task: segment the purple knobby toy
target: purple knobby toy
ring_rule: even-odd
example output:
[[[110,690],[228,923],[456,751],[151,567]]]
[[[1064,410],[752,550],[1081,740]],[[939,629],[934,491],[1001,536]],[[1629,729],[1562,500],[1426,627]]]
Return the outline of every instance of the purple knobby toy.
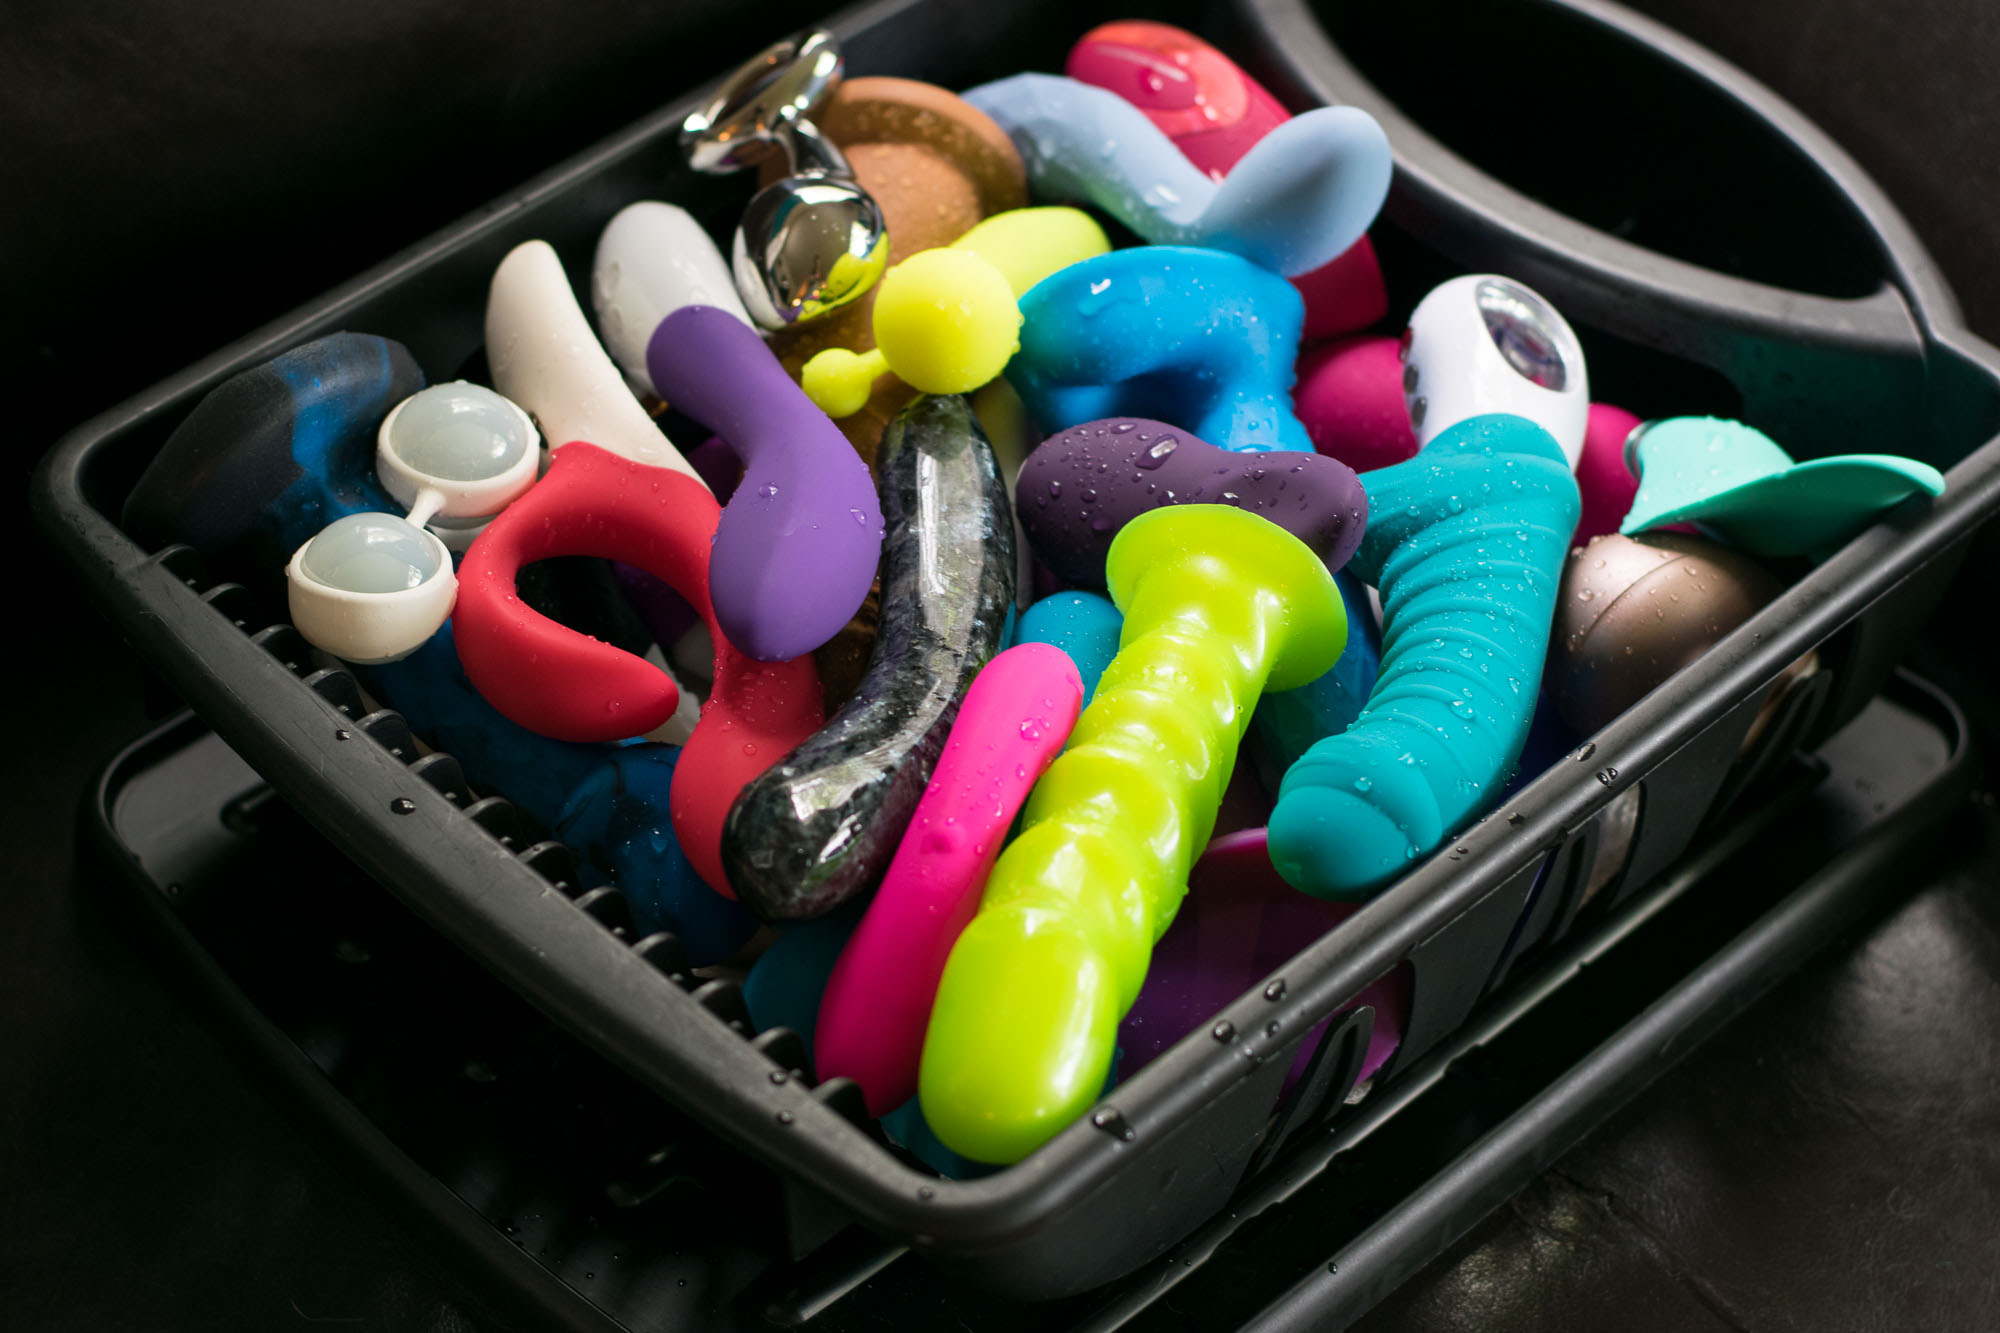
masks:
[[[1106,555],[1120,527],[1143,512],[1169,504],[1204,503],[1235,505],[1273,521],[1305,542],[1336,572],[1361,541],[1368,510],[1366,493],[1355,473],[1337,460],[1317,454],[1286,451],[1231,453],[1167,423],[1140,418],[1113,418],[1081,424],[1048,437],[1025,461],[1016,484],[1017,513],[1034,551],[1054,574],[1076,586],[1104,588]]]

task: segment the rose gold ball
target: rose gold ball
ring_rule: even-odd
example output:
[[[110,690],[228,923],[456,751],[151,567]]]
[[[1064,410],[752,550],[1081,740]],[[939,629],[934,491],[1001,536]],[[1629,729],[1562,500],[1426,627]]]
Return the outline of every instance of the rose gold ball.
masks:
[[[1561,719],[1581,735],[1593,733],[1678,671],[1695,660],[1783,591],[1778,580],[1748,557],[1696,536],[1654,531],[1635,538],[1607,533],[1572,551],[1565,567],[1555,613],[1545,685]]]

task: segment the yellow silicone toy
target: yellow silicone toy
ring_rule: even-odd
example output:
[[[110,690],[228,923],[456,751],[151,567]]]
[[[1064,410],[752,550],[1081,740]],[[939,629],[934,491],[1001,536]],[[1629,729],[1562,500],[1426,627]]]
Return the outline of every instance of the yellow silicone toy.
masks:
[[[951,245],[917,253],[882,275],[871,317],[876,348],[859,354],[843,349],[825,349],[807,362],[800,377],[806,394],[829,416],[840,418],[861,410],[877,377],[891,371],[921,393],[965,394],[997,378],[1017,348],[1021,318],[1016,299],[1042,278],[1079,260],[1110,250],[1102,229],[1089,216],[1069,207],[1016,209],[984,220]]]
[[[1127,523],[1110,547],[1107,572],[1112,598],[1125,616],[1120,648],[1061,754],[1031,791],[1019,837],[1003,851],[991,874],[977,915],[957,941],[939,984],[921,1060],[920,1095],[924,1117],[944,1143],[967,1158],[992,1163],[1017,1161],[1083,1112],[1104,1087],[1119,1021],[1137,997],[1154,945],[1178,909],[1192,862],[1206,844],[1240,743],[1262,691],[1297,688],[1329,670],[1346,644],[1346,620],[1340,594],[1320,559],[1300,540],[1256,514],[1219,504],[1158,508]]]

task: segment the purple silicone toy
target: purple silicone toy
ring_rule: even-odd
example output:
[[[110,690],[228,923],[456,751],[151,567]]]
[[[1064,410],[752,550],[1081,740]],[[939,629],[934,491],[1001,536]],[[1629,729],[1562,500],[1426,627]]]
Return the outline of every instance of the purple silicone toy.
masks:
[[[734,449],[744,464],[744,477],[720,516],[710,568],[710,590],[718,622],[735,647],[762,661],[783,661],[814,650],[846,625],[867,595],[875,575],[885,528],[870,471],[832,422],[807,399],[756,333],[734,316],[712,307],[687,305],[661,320],[647,347],[648,370],[661,394],[674,408],[711,429]]]
[[[1189,889],[1170,928],[1155,946],[1146,982],[1119,1030],[1121,1082],[1360,908],[1357,904],[1315,900],[1280,879],[1269,859],[1263,827],[1243,829],[1212,840],[1190,876]],[[1371,1078],[1397,1050],[1409,1004],[1409,972],[1401,966],[1365,989],[1354,1002],[1375,1008],[1373,1027],[1359,1078]],[[1286,1087],[1298,1078],[1318,1041],[1308,1034],[1287,1077]]]
[[[1034,551],[1053,573],[1075,585],[1099,589],[1105,587],[1105,560],[1113,539],[1124,524],[1150,509],[1177,503],[1229,503],[1273,521],[1305,542],[1336,572],[1360,543],[1367,516],[1367,496],[1356,474],[1342,462],[1319,454],[1281,451],[1232,454],[1166,423],[1139,418],[1113,418],[1078,425],[1050,436],[1033,451],[1020,470],[1016,486],[1016,510]]]

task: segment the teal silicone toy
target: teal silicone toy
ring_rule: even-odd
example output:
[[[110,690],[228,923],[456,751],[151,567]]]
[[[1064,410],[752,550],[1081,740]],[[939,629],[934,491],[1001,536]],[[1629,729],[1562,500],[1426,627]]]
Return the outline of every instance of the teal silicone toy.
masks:
[[[1626,535],[1691,520],[1720,542],[1754,556],[1773,557],[1825,554],[1868,525],[1879,513],[1918,492],[1939,496],[1946,485],[1942,474],[1927,464],[1900,456],[1856,454],[1796,462],[1772,439],[1741,422],[1707,417],[1683,417],[1643,424],[1626,440],[1626,463],[1639,478],[1638,492],[1619,530]]]
[[[1020,615],[1015,632],[1014,643],[1047,643],[1066,653],[1077,668],[1083,684],[1083,706],[1088,708],[1098,681],[1117,653],[1124,618],[1112,602],[1098,594],[1078,590],[1053,594],[1037,601]]]
[[[1371,522],[1349,569],[1378,588],[1384,606],[1382,669],[1365,707],[1347,731],[1314,744],[1286,773],[1268,824],[1273,864],[1288,882],[1320,898],[1364,898],[1435,846],[1499,792],[1526,743],[1564,559],[1581,507],[1576,483],[1559,445],[1542,428],[1519,416],[1474,416],[1449,429],[1408,461],[1365,474]]]
[[[1296,288],[1272,272],[1230,253],[1180,246],[1140,246],[1101,255],[1066,267],[1029,289],[1019,301],[1023,320],[1019,347],[1005,374],[1046,434],[1115,416],[1162,420],[1227,450],[1315,450],[1291,400],[1304,306]]]
[[[1346,567],[1334,576],[1346,608],[1349,633],[1345,648],[1333,668],[1311,683],[1294,690],[1266,693],[1258,704],[1252,724],[1264,759],[1281,774],[1318,741],[1344,731],[1355,721],[1369,699],[1381,667],[1381,635],[1364,587]]]

